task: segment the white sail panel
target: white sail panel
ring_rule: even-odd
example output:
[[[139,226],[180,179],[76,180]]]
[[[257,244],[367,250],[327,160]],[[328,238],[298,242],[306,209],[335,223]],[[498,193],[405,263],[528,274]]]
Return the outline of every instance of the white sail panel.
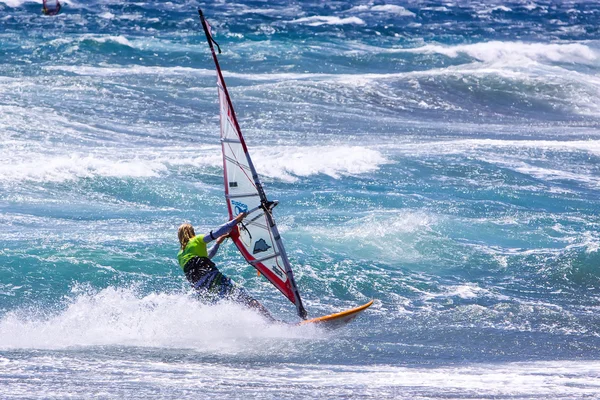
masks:
[[[248,262],[258,270],[291,301],[295,303],[295,297],[288,279],[283,261],[279,252],[279,247],[274,237],[264,210],[260,207],[261,199],[248,158],[244,142],[238,130],[221,81],[218,77],[221,127],[221,134],[226,198],[230,219],[240,213],[252,211],[231,235],[238,248]]]

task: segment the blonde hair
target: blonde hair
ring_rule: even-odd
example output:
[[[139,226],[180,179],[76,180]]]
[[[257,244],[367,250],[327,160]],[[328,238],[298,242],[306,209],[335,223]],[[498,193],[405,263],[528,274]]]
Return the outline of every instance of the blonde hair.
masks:
[[[192,239],[195,235],[194,229],[191,224],[187,223],[183,223],[178,229],[178,237],[181,245],[181,249],[184,250],[188,243],[190,239]]]

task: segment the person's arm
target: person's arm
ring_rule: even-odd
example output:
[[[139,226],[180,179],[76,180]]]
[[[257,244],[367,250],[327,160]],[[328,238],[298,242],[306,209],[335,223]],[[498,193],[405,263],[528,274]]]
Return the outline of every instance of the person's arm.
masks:
[[[246,213],[241,213],[235,218],[220,226],[216,230],[212,230],[207,234],[204,235],[203,239],[204,243],[208,244],[209,243],[221,236],[226,235],[240,222],[241,222],[246,215]]]
[[[218,250],[220,245],[228,236],[229,235],[221,235],[223,236],[218,237],[215,243],[208,251],[208,258],[211,259],[214,257]]]

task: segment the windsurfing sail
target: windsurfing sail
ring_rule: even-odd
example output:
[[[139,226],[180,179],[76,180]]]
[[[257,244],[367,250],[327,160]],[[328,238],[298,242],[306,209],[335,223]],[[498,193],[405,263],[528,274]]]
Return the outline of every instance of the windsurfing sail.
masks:
[[[43,0],[43,10],[42,10],[45,15],[56,15],[60,12],[61,8],[61,3],[57,0]]]
[[[307,314],[304,308],[284,246],[272,213],[273,208],[277,205],[277,201],[269,201],[253,164],[235,114],[213,45],[214,42],[220,52],[220,48],[212,36],[210,26],[205,19],[200,9],[199,11],[200,18],[212,55],[216,67],[220,112],[221,140],[223,160],[225,195],[230,219],[242,212],[248,213],[241,225],[233,229],[230,235],[239,250],[248,263],[260,272],[296,306],[298,315],[305,320]]]

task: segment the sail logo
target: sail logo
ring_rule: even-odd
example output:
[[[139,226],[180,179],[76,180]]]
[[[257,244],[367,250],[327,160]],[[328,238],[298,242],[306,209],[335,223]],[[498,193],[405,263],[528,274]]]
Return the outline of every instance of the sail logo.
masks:
[[[268,245],[265,240],[261,238],[257,241],[255,243],[253,251],[253,254],[258,254],[256,253],[264,252],[271,248],[272,247]]]
[[[275,265],[272,269],[273,273],[274,271],[282,280],[284,277],[284,275],[280,269],[276,266]]]
[[[235,207],[235,214],[237,214],[244,213],[248,211],[248,207],[246,204],[233,200],[231,200],[231,204]]]

